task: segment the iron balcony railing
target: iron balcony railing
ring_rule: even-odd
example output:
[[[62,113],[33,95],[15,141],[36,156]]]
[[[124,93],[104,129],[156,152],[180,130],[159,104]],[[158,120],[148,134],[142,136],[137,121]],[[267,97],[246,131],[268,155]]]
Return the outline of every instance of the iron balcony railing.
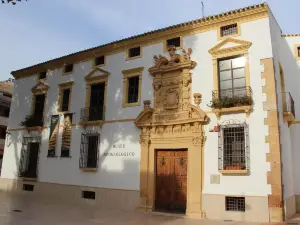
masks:
[[[249,87],[240,87],[242,88],[238,88],[223,90],[216,90],[212,92],[212,102],[211,107],[214,108],[228,108],[240,106],[249,106],[253,104],[252,93],[252,89]]]
[[[284,92],[282,93],[283,107],[283,112],[287,112],[292,113],[292,114],[295,118],[295,106],[293,98],[289,92]]]
[[[95,106],[97,107],[92,107],[82,108],[81,111],[81,121],[85,122],[90,121],[104,120],[104,107],[102,106]]]

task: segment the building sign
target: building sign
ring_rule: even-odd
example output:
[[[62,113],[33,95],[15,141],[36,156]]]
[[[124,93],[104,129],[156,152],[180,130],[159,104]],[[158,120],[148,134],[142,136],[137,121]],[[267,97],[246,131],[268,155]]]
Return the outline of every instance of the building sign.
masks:
[[[104,153],[104,156],[135,156],[135,153],[133,152],[107,152],[109,153]]]

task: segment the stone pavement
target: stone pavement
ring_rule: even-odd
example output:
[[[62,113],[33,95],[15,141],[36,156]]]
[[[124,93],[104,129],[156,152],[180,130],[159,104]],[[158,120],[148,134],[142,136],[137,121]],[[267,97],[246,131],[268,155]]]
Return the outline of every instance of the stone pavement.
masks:
[[[204,219],[191,219],[182,217],[159,215],[151,213],[115,211],[98,210],[95,206],[85,205],[71,205],[67,203],[61,204],[47,203],[32,199],[25,195],[9,195],[6,193],[0,192],[0,225],[97,225],[95,224],[104,225],[154,225],[152,224],[161,225],[214,225],[218,224],[225,225],[236,225],[240,224],[247,225],[255,225],[259,223],[225,221],[221,221]]]

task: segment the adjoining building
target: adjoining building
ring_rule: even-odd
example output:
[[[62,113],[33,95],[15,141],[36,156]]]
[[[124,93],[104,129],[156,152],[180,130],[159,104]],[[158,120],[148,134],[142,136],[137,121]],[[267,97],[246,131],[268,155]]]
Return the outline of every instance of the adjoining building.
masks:
[[[145,33],[65,56],[13,72],[15,84],[9,120],[7,140],[0,183],[0,189],[10,192],[34,191],[31,195],[49,201],[67,201],[76,204],[91,203],[100,208],[133,210],[181,212],[193,217],[268,222],[282,221],[300,211],[300,179],[298,166],[300,138],[299,115],[300,87],[300,35],[284,35],[267,4],[260,4]]]
[[[0,82],[0,172],[2,163],[4,149],[6,136],[6,131],[8,124],[8,120],[10,108],[11,100],[12,96],[13,84],[14,80],[12,79],[8,79],[8,80]]]

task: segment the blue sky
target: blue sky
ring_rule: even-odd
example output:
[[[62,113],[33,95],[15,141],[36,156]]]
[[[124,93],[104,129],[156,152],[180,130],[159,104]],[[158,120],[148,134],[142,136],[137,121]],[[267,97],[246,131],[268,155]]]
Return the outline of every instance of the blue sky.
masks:
[[[14,6],[10,4],[0,4],[0,81],[9,78],[11,71],[19,69],[74,52],[123,38],[152,30],[199,18],[202,16],[201,9],[201,0],[80,0],[28,0],[28,2],[20,3]],[[300,0],[267,0],[284,33],[300,33],[300,23],[294,19],[299,15],[300,4]],[[211,15],[234,9],[265,2],[260,0],[204,0],[205,8],[205,15]]]

